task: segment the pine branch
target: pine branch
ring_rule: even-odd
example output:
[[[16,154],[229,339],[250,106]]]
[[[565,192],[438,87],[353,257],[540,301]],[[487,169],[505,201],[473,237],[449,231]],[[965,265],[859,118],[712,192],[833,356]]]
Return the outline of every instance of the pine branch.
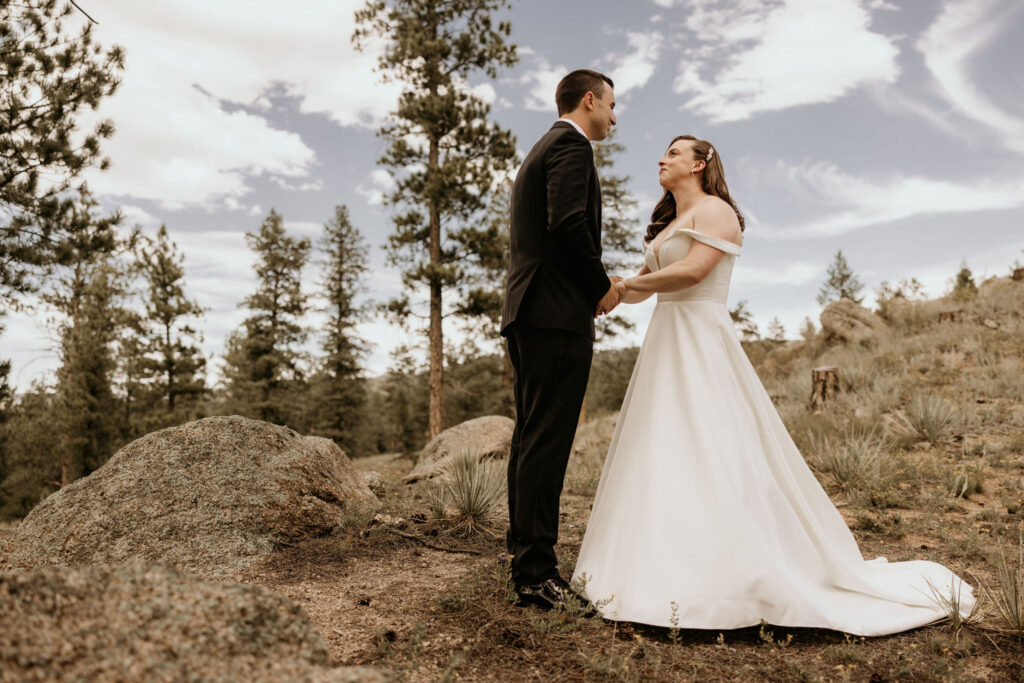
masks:
[[[69,0],[70,3],[84,15],[85,15],[88,20],[92,23],[98,25],[98,22],[95,20],[87,13],[73,0]]]

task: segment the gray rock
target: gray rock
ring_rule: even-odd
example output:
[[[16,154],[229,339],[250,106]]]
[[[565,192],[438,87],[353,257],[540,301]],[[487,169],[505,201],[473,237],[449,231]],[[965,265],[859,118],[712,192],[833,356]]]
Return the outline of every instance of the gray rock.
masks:
[[[155,432],[126,445],[98,470],[47,497],[17,526],[8,562],[17,569],[45,566],[114,563],[139,557],[215,579],[231,577],[273,551],[276,545],[325,535],[353,516],[367,516],[381,505],[342,451],[328,439],[302,436],[286,428],[236,416],[208,418]]]
[[[135,560],[123,565],[41,569],[26,573],[0,573],[0,611],[7,627],[0,627],[0,680],[66,681],[93,680],[161,681],[181,680],[310,681],[385,681],[384,674],[364,667],[335,669],[329,667],[327,646],[299,604],[266,589],[250,585],[206,582],[190,575]]]
[[[506,458],[509,451],[514,424],[512,419],[502,416],[484,416],[467,421],[443,431],[426,445],[421,452],[414,468],[403,480],[408,484],[420,479],[438,475],[453,455],[461,450],[467,450],[476,454],[480,459],[493,458]]]
[[[848,299],[843,298],[829,304],[820,316],[821,327],[827,338],[836,339],[848,342],[855,343],[865,339],[874,337],[888,329],[888,325],[878,315]]]
[[[385,491],[385,483],[380,473],[373,471],[363,472],[363,476],[369,489],[378,497],[382,496]]]

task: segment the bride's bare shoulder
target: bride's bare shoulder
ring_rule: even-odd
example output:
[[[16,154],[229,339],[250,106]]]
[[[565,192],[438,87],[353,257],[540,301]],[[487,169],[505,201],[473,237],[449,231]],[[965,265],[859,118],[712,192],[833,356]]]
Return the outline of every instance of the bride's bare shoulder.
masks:
[[[694,208],[694,225],[696,230],[703,233],[742,245],[742,233],[736,213],[727,202],[716,196],[709,195]]]

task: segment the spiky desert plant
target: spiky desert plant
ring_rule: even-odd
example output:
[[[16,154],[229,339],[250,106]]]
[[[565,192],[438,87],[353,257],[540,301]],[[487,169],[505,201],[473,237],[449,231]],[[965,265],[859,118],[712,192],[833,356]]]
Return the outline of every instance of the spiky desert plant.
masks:
[[[965,615],[963,605],[963,591],[964,581],[953,575],[950,580],[950,585],[948,591],[936,585],[930,580],[926,579],[927,585],[931,594],[929,599],[940,608],[951,622],[954,632],[959,632],[962,627],[975,622],[981,618],[982,612],[980,608],[980,601],[976,601],[970,612]]]
[[[1000,546],[997,561],[997,580],[993,586],[981,581],[983,593],[999,615],[1006,623],[1010,631],[1018,637],[1024,639],[1024,525],[1019,531],[1018,554],[1016,565],[1007,559],[1006,554]]]
[[[481,461],[477,453],[467,450],[460,450],[454,454],[436,485],[441,489],[431,494],[432,507],[444,506],[446,515],[453,524],[453,530],[469,533],[482,532],[493,534],[496,523],[506,499],[506,482],[504,464],[493,460]]]
[[[947,477],[946,484],[947,488],[955,497],[962,498],[967,498],[972,494],[983,492],[983,487],[982,478],[983,474],[978,467],[973,467],[961,466]]]
[[[898,411],[889,420],[890,430],[900,445],[909,445],[921,440],[933,445],[948,437],[956,426],[959,417],[958,410],[941,397],[931,394],[917,394],[912,398],[905,411]]]
[[[840,491],[846,492],[869,488],[880,479],[885,457],[882,440],[876,431],[862,428],[847,428],[835,434],[819,434],[808,432],[809,446],[808,463],[815,471],[828,477]]]

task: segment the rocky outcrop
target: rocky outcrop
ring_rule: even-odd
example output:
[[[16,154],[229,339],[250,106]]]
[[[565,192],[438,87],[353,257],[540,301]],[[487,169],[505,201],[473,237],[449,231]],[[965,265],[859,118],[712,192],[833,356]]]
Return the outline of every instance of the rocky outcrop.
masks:
[[[228,578],[257,561],[277,546],[327,534],[353,516],[366,514],[381,505],[341,449],[328,439],[302,436],[287,428],[236,416],[209,418],[148,434],[119,450],[102,468],[45,498],[18,526],[11,544],[10,563],[15,568],[111,563],[140,558],[187,570],[208,578]]]
[[[879,316],[849,299],[843,298],[829,304],[820,316],[820,320],[823,332],[828,340],[839,340],[851,343],[856,343],[862,340],[872,338],[888,329],[888,325]]]
[[[0,627],[0,679],[26,681],[120,680],[133,681],[212,680],[277,681],[385,681],[383,674],[363,667],[330,669],[326,644],[298,603],[258,586],[206,582],[184,573],[137,561],[122,565],[40,569],[27,573],[0,573],[0,611],[8,627]]]
[[[407,483],[411,483],[419,479],[432,477],[441,473],[446,465],[456,453],[464,451],[474,453],[479,459],[494,458],[504,458],[508,456],[514,424],[513,420],[503,416],[486,416],[469,420],[444,431],[428,443],[421,452],[414,468],[403,480]]]

